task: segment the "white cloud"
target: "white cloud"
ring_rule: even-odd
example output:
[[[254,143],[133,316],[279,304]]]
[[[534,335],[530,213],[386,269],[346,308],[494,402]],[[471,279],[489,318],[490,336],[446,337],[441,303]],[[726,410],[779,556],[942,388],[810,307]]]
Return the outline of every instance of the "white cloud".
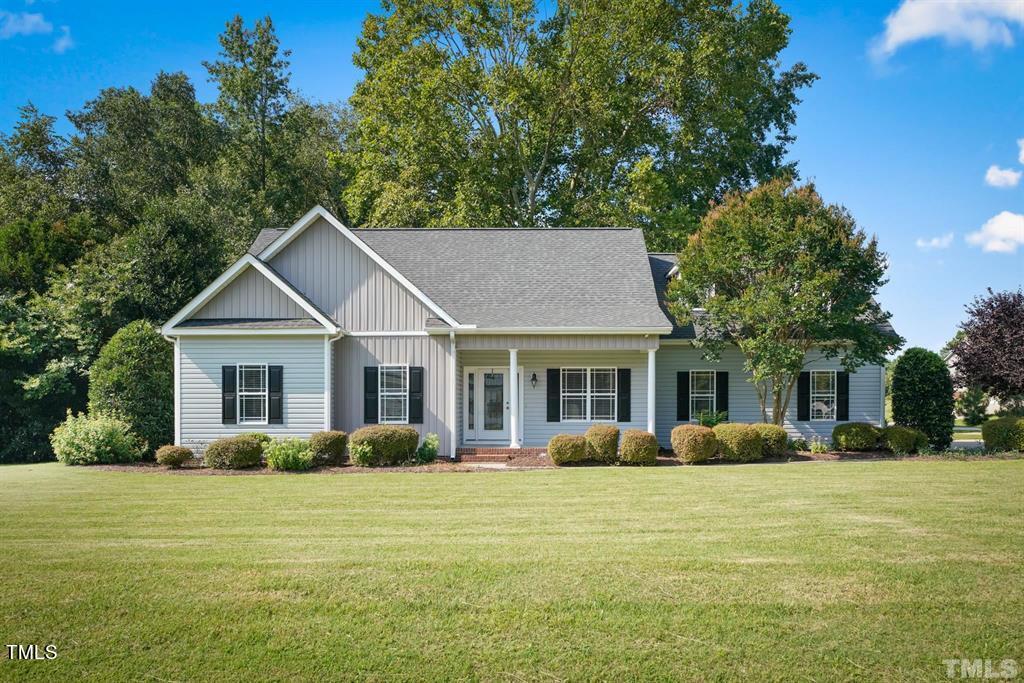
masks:
[[[870,52],[877,61],[883,61],[903,46],[918,41],[933,38],[941,38],[950,44],[969,44],[977,51],[991,45],[1013,46],[1014,42],[1011,26],[1024,27],[1024,3],[1019,0],[903,0],[897,9],[885,19],[885,31],[873,41]]]
[[[61,34],[54,42],[52,48],[57,54],[62,54],[76,45],[70,35],[70,28],[67,26],[60,26]]]
[[[7,39],[21,35],[48,34],[52,32],[53,26],[39,13],[20,12],[16,13],[0,10],[0,39]]]
[[[1005,188],[1014,187],[1019,183],[1024,172],[1001,168],[996,165],[991,165],[987,170],[985,176],[985,182],[990,186],[1000,188]]]
[[[984,252],[1016,253],[1018,247],[1024,244],[1024,214],[1018,214],[1007,211],[1003,211],[987,221],[979,231],[968,234],[965,239],[969,244],[982,247]]]
[[[928,239],[922,238],[918,238],[916,241],[916,246],[921,249],[925,250],[940,249],[945,249],[951,246],[954,236],[955,235],[951,232],[941,236]]]
[[[1024,165],[1024,138],[1017,139],[1018,148],[1019,146],[1018,161]]]

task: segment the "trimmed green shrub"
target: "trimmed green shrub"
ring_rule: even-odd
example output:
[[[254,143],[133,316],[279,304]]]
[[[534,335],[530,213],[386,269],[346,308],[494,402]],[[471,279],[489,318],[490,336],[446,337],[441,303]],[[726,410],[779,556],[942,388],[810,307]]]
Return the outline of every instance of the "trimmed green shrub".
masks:
[[[603,424],[592,425],[585,433],[586,449],[586,459],[605,463],[612,463],[616,462],[618,455],[620,432],[617,426]]]
[[[561,465],[570,463],[581,462],[587,459],[587,449],[586,438],[581,435],[557,434],[549,440],[547,451],[550,458],[555,465]]]
[[[189,449],[184,447],[172,445],[165,445],[156,450],[156,462],[172,469],[180,468],[183,464],[193,459],[195,454]]]
[[[809,451],[814,454],[822,454],[830,452],[830,446],[819,437],[815,436],[809,444]]]
[[[174,402],[173,353],[172,345],[162,338],[155,325],[139,319],[123,327],[104,345],[89,371],[89,412],[115,415],[124,420],[132,430],[146,441],[146,450],[150,455],[157,445],[172,441],[174,434]]]
[[[1024,451],[1024,418],[1016,417],[1003,417],[987,421],[982,426],[981,430],[985,448],[991,451]]]
[[[657,461],[658,445],[655,435],[645,431],[634,429],[627,429],[622,435],[619,459],[622,464],[645,465],[655,465]]]
[[[371,461],[373,457],[373,447],[368,443],[352,443],[349,447],[349,458],[352,463],[358,465]]]
[[[724,423],[713,428],[713,432],[719,444],[719,454],[724,460],[732,462],[751,462],[761,458],[763,451],[763,442],[757,430],[748,424],[734,423]]]
[[[796,451],[800,452],[809,450],[809,444],[807,440],[801,437],[789,439],[787,443],[787,448],[792,451]]]
[[[420,464],[425,464],[433,462],[437,459],[440,446],[440,440],[438,435],[434,433],[428,433],[419,447],[416,452],[416,462]]]
[[[674,454],[684,463],[697,463],[706,461],[715,455],[719,447],[712,428],[700,425],[690,424],[681,424],[673,429],[671,435],[671,442]]]
[[[310,469],[314,463],[314,456],[310,449],[309,442],[298,438],[290,438],[286,439],[273,441],[265,447],[265,455],[268,468],[275,470],[292,471],[301,471]]]
[[[915,453],[928,445],[928,438],[922,431],[901,425],[891,425],[882,430],[882,439],[887,449],[896,454],[903,455]]]
[[[413,461],[419,441],[419,434],[413,427],[395,425],[371,425],[356,430],[350,437],[351,446],[364,444],[370,446],[368,450],[361,447],[356,451],[350,449],[350,456],[353,463],[367,467],[400,465]]]
[[[907,350],[896,362],[892,378],[892,403],[893,419],[896,424],[917,429],[925,434],[930,445],[937,450],[946,450],[952,441],[954,426],[954,401],[953,386],[947,365],[937,353],[916,347]]]
[[[239,435],[253,439],[260,443],[262,449],[265,449],[268,444],[272,443],[274,439],[266,433],[260,432],[246,432]]]
[[[974,386],[965,390],[956,401],[956,412],[963,416],[964,423],[969,426],[978,426],[987,420],[987,408],[989,400],[983,390]]]
[[[836,449],[844,451],[869,451],[877,449],[882,435],[881,429],[868,423],[856,422],[838,424],[832,431],[832,444]]]
[[[348,433],[341,431],[321,431],[311,434],[309,441],[309,449],[313,456],[314,464],[334,466],[343,464],[348,440]]]
[[[780,426],[768,423],[757,423],[750,425],[759,435],[762,441],[762,457],[780,457],[785,454],[788,440],[788,436],[785,430]]]
[[[262,445],[258,440],[246,435],[237,436],[218,439],[209,444],[203,454],[204,464],[208,467],[219,469],[242,469],[258,465],[262,457]]]
[[[698,425],[712,428],[720,424],[725,423],[728,419],[728,411],[700,411],[695,419]]]
[[[53,430],[50,439],[54,453],[59,461],[69,465],[129,463],[140,460],[146,452],[146,444],[139,436],[133,433],[128,423],[120,418],[102,414],[94,415],[79,414],[74,416],[69,411],[66,420]]]

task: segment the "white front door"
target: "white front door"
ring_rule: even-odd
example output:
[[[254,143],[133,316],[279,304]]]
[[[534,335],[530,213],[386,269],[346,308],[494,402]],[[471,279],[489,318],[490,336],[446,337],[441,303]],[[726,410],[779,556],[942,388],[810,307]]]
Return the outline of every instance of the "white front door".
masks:
[[[464,373],[463,401],[464,441],[483,441],[506,442],[510,441],[510,395],[509,388],[510,374],[507,367],[467,367]],[[522,382],[520,382],[520,396],[522,396]]]

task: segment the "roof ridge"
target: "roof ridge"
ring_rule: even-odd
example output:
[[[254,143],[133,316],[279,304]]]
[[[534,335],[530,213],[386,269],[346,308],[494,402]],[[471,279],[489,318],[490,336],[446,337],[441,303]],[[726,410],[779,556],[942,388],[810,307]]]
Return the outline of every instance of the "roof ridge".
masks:
[[[360,233],[367,232],[427,232],[444,231],[458,232],[476,231],[485,232],[496,231],[523,232],[554,232],[577,231],[630,231],[641,230],[641,228],[620,227],[612,226],[592,226],[588,227],[471,227],[467,228],[457,227],[449,227],[393,228],[389,227],[367,228],[349,228],[354,232]]]

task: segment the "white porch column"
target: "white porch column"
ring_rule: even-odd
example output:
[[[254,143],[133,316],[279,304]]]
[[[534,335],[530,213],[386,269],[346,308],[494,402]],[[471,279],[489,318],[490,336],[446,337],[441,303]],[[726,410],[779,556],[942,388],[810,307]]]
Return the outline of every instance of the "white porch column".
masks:
[[[648,349],[648,356],[647,389],[647,431],[652,434],[655,434],[655,360],[656,349]]]
[[[455,460],[457,455],[458,426],[458,409],[456,405],[458,376],[457,367],[457,349],[454,329],[449,334],[450,342],[449,406],[450,443],[449,448],[449,456],[451,460]]]
[[[519,402],[518,353],[517,349],[509,349],[509,354],[510,371],[509,369],[510,385],[509,397],[510,403],[510,448],[521,448],[518,435],[519,413]]]

